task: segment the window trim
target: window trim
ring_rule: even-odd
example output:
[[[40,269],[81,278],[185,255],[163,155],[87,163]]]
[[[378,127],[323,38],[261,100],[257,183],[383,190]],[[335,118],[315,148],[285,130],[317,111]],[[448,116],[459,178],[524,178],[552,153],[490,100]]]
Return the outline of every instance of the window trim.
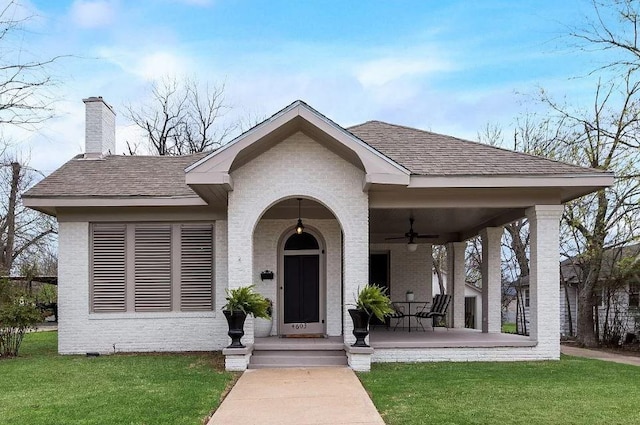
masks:
[[[216,254],[216,226],[214,221],[196,220],[198,221],[137,221],[115,222],[101,221],[89,222],[88,277],[89,284],[88,311],[93,319],[124,318],[193,317],[215,317],[216,297],[216,275],[217,269]],[[136,311],[135,306],[135,230],[137,225],[152,225],[154,224],[167,224],[171,226],[171,307],[169,311]],[[94,229],[96,225],[125,225],[125,311],[94,311]],[[182,246],[181,229],[186,225],[211,225],[211,310],[181,310],[181,254]]]

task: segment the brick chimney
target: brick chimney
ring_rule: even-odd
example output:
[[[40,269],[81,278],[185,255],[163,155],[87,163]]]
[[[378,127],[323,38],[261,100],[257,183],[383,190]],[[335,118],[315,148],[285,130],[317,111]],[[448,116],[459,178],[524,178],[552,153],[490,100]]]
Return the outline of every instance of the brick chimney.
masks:
[[[105,102],[101,96],[83,99],[86,108],[85,129],[85,158],[100,158],[110,154],[115,154],[115,113],[110,105]]]

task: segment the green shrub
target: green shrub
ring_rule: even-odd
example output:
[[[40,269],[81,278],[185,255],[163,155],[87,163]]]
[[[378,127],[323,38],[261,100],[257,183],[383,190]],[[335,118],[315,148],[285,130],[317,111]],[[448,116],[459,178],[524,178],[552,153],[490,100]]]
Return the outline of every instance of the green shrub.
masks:
[[[8,280],[4,279],[0,281],[0,358],[4,358],[17,356],[25,333],[41,320],[42,316],[40,310],[36,307],[35,300],[27,296],[25,292],[20,290]]]
[[[223,310],[236,311],[241,311],[248,315],[252,315],[259,318],[270,319],[271,315],[270,314],[271,302],[254,290],[255,285],[252,285],[226,290],[226,299],[227,303],[223,306]]]

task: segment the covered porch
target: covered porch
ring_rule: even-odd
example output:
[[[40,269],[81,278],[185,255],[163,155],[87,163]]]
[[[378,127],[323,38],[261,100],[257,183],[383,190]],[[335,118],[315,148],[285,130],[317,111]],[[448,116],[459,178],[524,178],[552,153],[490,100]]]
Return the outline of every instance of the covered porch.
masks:
[[[392,347],[388,350],[413,350],[411,357],[400,351],[385,353],[386,347],[353,350],[353,324],[347,310],[353,307],[358,289],[372,281],[372,254],[386,254],[385,284],[393,301],[402,301],[410,289],[418,301],[430,302],[433,298],[433,245],[445,245],[447,253],[447,281],[442,291],[451,297],[449,327],[456,332],[442,338],[481,338],[477,341],[497,341],[501,332],[501,240],[504,224],[526,216],[530,232],[530,336],[516,339],[526,346],[506,346],[512,359],[559,359],[559,308],[558,297],[559,223],[564,203],[609,184],[610,175],[593,175],[592,171],[419,130],[373,121],[345,130],[302,102],[295,102],[265,122],[186,169],[186,183],[207,202],[226,206],[226,287],[231,288],[251,284],[274,301],[273,336],[316,337],[341,337],[352,368],[367,370],[371,361],[430,361],[429,349],[458,350],[459,360],[492,360],[500,356],[501,347]],[[478,236],[482,242],[482,302],[475,332],[465,330],[465,250],[468,239]],[[410,336],[425,341],[442,333],[438,332]],[[251,329],[244,338],[247,344],[255,343]],[[307,243],[302,243],[301,234],[309,234]],[[304,223],[304,231],[297,233],[298,223]],[[262,281],[262,273],[272,278]]]

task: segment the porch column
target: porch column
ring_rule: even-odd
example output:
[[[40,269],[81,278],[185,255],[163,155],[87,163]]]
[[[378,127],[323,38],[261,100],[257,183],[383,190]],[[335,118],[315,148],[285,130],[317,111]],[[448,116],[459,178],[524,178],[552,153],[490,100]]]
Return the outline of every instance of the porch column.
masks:
[[[342,221],[343,225],[343,319],[344,343],[351,345],[356,341],[353,335],[353,323],[348,311],[353,305],[359,289],[368,284],[369,266],[369,241],[368,198],[360,202],[353,201],[350,210],[350,217],[346,220]]]
[[[466,278],[465,267],[465,258],[466,242],[455,242],[446,244],[447,254],[447,273],[448,277],[447,288],[450,295],[452,295],[452,327],[457,328],[465,328],[465,282]]]
[[[482,241],[482,265],[481,269],[482,275],[482,332],[501,333],[501,240],[503,233],[503,227],[490,227],[482,230],[480,233]]]
[[[233,191],[229,193],[228,203],[227,240],[227,253],[228,257],[227,267],[228,273],[227,288],[232,289],[243,286],[250,285],[255,281],[252,275],[253,267],[253,228],[254,222],[247,219],[248,215],[248,209],[242,202],[246,202],[246,198],[241,196],[236,192]],[[248,316],[244,328],[245,334],[241,342],[246,345],[254,343],[253,326],[253,318]],[[224,297],[221,303],[224,304]]]
[[[539,349],[549,352],[551,358],[559,358],[560,349],[559,320],[559,223],[564,207],[560,205],[537,205],[526,210],[526,214],[530,229],[530,274],[529,278],[530,292],[530,328],[530,339],[538,341]]]

